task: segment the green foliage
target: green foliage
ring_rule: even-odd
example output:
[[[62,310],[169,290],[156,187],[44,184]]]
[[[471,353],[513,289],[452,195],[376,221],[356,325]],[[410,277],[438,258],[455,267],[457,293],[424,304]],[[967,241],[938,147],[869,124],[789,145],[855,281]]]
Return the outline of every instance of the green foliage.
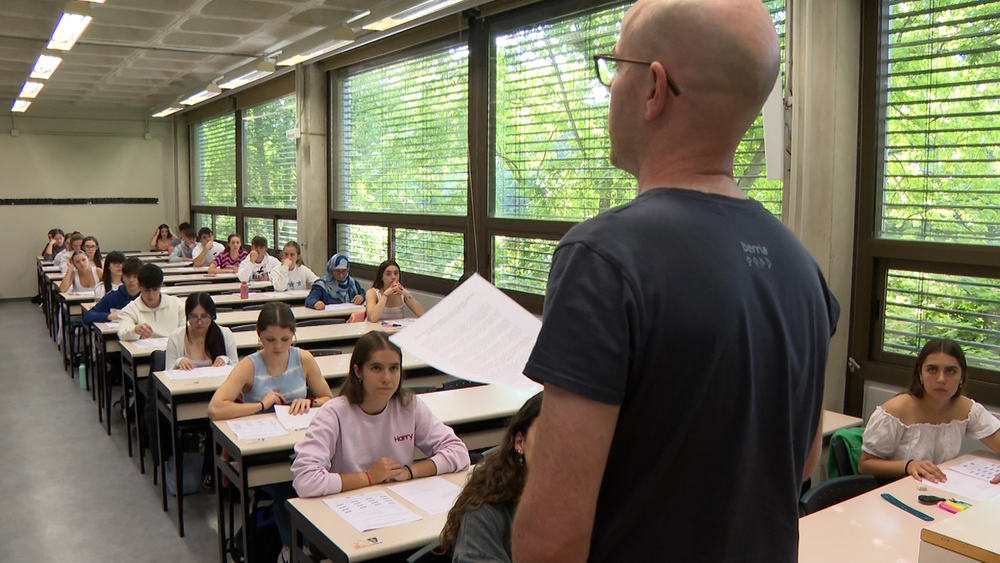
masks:
[[[395,229],[396,259],[404,272],[455,280],[464,273],[464,235],[460,233],[439,232],[422,230]]]
[[[503,236],[494,236],[493,241],[494,273],[493,283],[499,288],[535,294],[544,295],[553,252],[557,245],[557,241]]]
[[[292,209],[296,207],[297,197],[297,155],[296,140],[286,138],[286,131],[296,126],[296,95],[290,95],[244,110],[243,115],[243,133],[245,151],[244,166],[244,205],[251,207],[263,207]],[[248,230],[246,234],[250,237],[258,233]],[[273,230],[268,230],[269,240]]]
[[[235,119],[233,114],[227,113],[193,125],[191,131],[192,200],[196,205],[236,206],[236,162]]]
[[[376,266],[388,257],[388,228],[379,226],[367,225],[351,225],[339,224],[337,228],[337,249],[333,252],[347,255],[351,263],[356,263]]]

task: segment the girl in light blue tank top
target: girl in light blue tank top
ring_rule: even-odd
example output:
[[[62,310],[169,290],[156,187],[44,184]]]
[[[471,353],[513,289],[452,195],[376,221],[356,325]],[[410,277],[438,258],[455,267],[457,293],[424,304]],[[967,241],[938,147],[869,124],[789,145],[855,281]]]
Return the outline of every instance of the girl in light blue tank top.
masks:
[[[288,351],[288,361],[284,372],[278,376],[272,376],[268,371],[259,351],[249,356],[254,368],[254,381],[251,389],[243,393],[244,403],[251,403],[260,402],[267,393],[272,390],[282,394],[286,401],[307,397],[306,379],[302,369],[300,351],[298,347],[290,347]]]

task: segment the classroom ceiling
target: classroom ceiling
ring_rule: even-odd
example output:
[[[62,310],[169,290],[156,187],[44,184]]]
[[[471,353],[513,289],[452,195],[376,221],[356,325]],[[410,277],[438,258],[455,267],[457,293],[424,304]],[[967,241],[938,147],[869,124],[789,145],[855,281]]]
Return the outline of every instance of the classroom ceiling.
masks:
[[[337,27],[380,2],[369,0],[106,0],[106,4],[92,4],[93,21],[50,79],[29,110],[58,105],[114,108],[159,109],[185,95],[190,95],[226,73],[327,27]],[[60,17],[67,0],[0,0],[0,112],[7,113]]]

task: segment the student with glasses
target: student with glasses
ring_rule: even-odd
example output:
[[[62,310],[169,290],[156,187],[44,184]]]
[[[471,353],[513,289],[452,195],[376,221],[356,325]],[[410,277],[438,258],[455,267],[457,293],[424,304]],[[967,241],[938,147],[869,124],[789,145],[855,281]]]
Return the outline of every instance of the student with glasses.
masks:
[[[235,337],[229,328],[219,326],[215,321],[217,315],[216,306],[210,295],[204,292],[197,292],[188,296],[185,305],[186,325],[178,328],[169,335],[166,348],[166,369],[192,370],[198,367],[232,365],[238,361]]]

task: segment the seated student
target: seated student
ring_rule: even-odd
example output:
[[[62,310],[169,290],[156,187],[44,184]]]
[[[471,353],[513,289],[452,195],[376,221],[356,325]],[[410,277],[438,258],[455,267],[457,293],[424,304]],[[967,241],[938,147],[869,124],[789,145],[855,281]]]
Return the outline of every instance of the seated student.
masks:
[[[157,228],[150,242],[150,247],[152,251],[165,252],[173,250],[173,244],[174,236],[167,224],[160,224]]]
[[[403,307],[404,303],[418,318],[425,312],[423,307],[400,282],[401,274],[398,264],[393,260],[386,260],[379,265],[371,288],[367,292],[365,300],[368,320],[373,323],[382,320],[391,320],[402,319],[404,315]]]
[[[208,417],[213,420],[223,420],[256,414],[269,410],[276,404],[289,405],[291,414],[306,413],[310,408],[322,405],[332,398],[332,393],[311,353],[293,346],[296,324],[293,312],[287,304],[273,302],[265,305],[259,314],[256,326],[262,349],[239,362],[213,396],[208,407]],[[284,500],[294,496],[290,484],[285,483],[260,487],[274,499],[274,514],[284,547],[282,554],[285,561],[289,561],[290,531],[290,516]],[[236,401],[242,394],[242,402]]]
[[[85,236],[81,247],[86,253],[90,263],[103,272],[102,254],[100,249],[98,240],[93,236]]]
[[[49,239],[41,254],[43,260],[53,260],[55,256],[65,249],[65,235],[63,231],[57,228],[58,229],[51,229],[48,234]]]
[[[295,491],[302,497],[314,497],[352,490],[387,481],[399,481],[465,470],[470,461],[468,449],[451,428],[441,422],[422,401],[416,400],[411,392],[403,388],[402,354],[399,348],[389,341],[386,333],[377,331],[364,334],[355,345],[350,362],[350,373],[338,397],[328,402],[316,415],[303,440],[295,446],[296,455],[291,467]],[[428,458],[414,463],[414,447],[424,453]]]
[[[304,264],[301,258],[301,250],[297,241],[289,241],[284,245],[282,262],[271,270],[270,279],[275,291],[282,292],[288,290],[301,290],[309,288],[318,278],[313,271]]]
[[[967,363],[964,353],[958,344],[949,339],[931,339],[918,354],[909,392],[897,395],[875,409],[865,429],[858,471],[882,479],[895,479],[909,474],[918,481],[926,479],[932,483],[944,482],[947,478],[938,465],[959,455],[963,437],[967,435],[979,439],[994,451],[1000,454],[1000,422],[975,401],[961,394],[967,377]],[[1000,475],[990,482],[1000,484]]]
[[[181,222],[178,226],[178,235],[174,237],[171,243],[171,251],[175,247],[182,243],[183,239],[182,236],[188,229],[192,229],[192,225],[187,222]]]
[[[270,281],[269,273],[275,268],[281,265],[281,262],[276,258],[268,253],[268,242],[265,237],[258,235],[253,238],[251,242],[251,250],[245,259],[240,262],[237,275],[240,281]]]
[[[207,227],[203,227],[198,232],[199,244],[192,249],[193,260],[193,266],[198,267],[206,266],[212,263],[216,255],[226,250],[222,244],[215,241],[213,231]]]
[[[324,309],[327,304],[350,303],[359,305],[364,303],[364,294],[362,286],[349,275],[349,260],[342,254],[336,254],[331,257],[326,266],[325,275],[315,280],[305,301],[305,306],[320,310]],[[349,317],[348,322],[362,322],[366,316],[366,312],[356,312]]]
[[[82,249],[84,239],[83,235],[77,232],[72,234],[69,238],[69,242],[63,250],[53,257],[53,264],[58,267],[60,272],[65,273],[67,269],[69,259],[74,252]]]
[[[122,283],[123,271],[123,266],[126,260],[125,255],[119,251],[112,251],[108,255],[105,261],[101,282],[94,288],[95,299],[101,300],[104,295],[112,291],[117,290]]]
[[[166,338],[176,329],[184,325],[185,320],[184,307],[180,299],[174,296],[160,293],[163,280],[162,270],[154,264],[144,264],[138,272],[138,281],[140,288],[140,298],[132,301],[124,307],[119,316],[118,336],[121,341],[131,341],[143,338]]]
[[[82,250],[75,251],[68,264],[67,270],[60,282],[60,291],[64,293],[68,292],[77,293],[93,292],[102,276],[102,271],[93,266],[88,259],[86,252]]]
[[[143,264],[140,259],[133,257],[125,260],[121,270],[122,283],[116,290],[106,293],[93,308],[83,314],[84,322],[89,323],[117,321],[122,309],[141,294],[138,279],[138,273]]]
[[[226,272],[236,272],[240,264],[248,255],[247,251],[242,248],[242,241],[240,236],[236,233],[229,235],[227,242],[228,249],[218,254],[217,254],[209,267],[208,272],[213,274],[221,271]]]
[[[230,328],[219,326],[215,321],[217,315],[215,303],[209,293],[197,292],[188,296],[185,303],[185,313],[188,325],[179,327],[169,335],[166,350],[166,369],[192,370],[197,367],[232,365],[238,360],[236,340]]]
[[[540,411],[543,393],[539,393],[526,402],[512,418],[499,446],[477,465],[452,507],[440,536],[440,547],[437,552],[452,555],[452,562],[459,563],[482,561],[493,561],[509,563],[511,559],[511,529],[514,512],[524,487],[527,471],[530,466],[535,433],[534,422]]]
[[[193,252],[197,244],[196,234],[193,228],[189,228],[181,232],[183,236],[178,239],[180,242],[174,246],[173,250],[168,258],[168,262],[173,263],[193,260]]]

